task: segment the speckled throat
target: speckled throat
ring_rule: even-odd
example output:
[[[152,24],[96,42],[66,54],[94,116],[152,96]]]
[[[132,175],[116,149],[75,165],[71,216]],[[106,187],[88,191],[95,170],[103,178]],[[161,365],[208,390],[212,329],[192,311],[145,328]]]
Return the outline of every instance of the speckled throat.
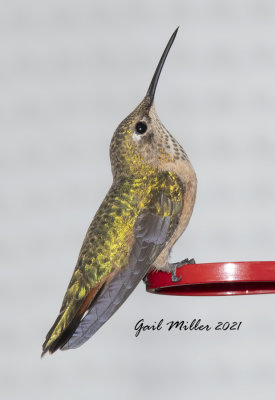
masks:
[[[154,105],[150,103],[150,99],[147,95],[136,109],[125,119],[121,123],[116,130],[111,141],[110,150],[110,156],[113,175],[115,180],[122,175],[150,176],[158,171],[171,170],[171,164],[176,163],[180,160],[187,160],[188,158],[182,147],[173,137],[164,126],[161,122],[156,113]],[[135,128],[136,124],[141,121],[147,124],[147,132],[143,135],[137,135]]]

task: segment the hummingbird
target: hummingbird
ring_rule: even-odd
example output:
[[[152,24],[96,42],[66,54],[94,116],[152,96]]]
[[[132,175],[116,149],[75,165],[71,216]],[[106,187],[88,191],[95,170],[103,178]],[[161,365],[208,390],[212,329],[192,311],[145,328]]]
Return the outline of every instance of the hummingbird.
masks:
[[[196,175],[187,155],[181,146],[166,129],[157,116],[154,105],[154,98],[158,80],[167,56],[177,34],[178,27],[171,36],[158,64],[145,97],[142,101],[118,126],[112,138],[110,146],[110,158],[113,177],[113,183],[89,227],[79,254],[75,269],[66,292],[59,314],[44,342],[42,356],[47,352],[53,353],[58,349],[65,350],[79,347],[91,337],[115,312],[124,302],[142,279],[146,279],[147,273],[152,270],[170,271],[172,281],[179,281],[176,271],[179,266],[195,263],[194,259],[186,259],[177,263],[169,263],[169,255],[173,246],[188,225],[195,203],[197,183]]]

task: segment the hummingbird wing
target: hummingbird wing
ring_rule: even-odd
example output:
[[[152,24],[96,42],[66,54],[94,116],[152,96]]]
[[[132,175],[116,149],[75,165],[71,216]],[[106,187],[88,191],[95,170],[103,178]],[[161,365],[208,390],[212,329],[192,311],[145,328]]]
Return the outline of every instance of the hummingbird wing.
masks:
[[[134,227],[134,232],[135,240],[130,254],[128,266],[116,273],[106,282],[89,308],[87,313],[81,321],[72,336],[66,344],[61,347],[61,350],[66,350],[76,348],[80,346],[90,338],[115,312],[123,303],[146,274],[152,263],[163,248],[165,244],[176,228],[178,221],[178,217],[182,208],[182,204],[178,202],[173,202],[161,192],[157,201],[160,206],[157,214],[153,214],[149,208],[141,212],[137,218]]]
[[[88,231],[81,250],[77,265],[64,298],[60,312],[43,345],[43,356],[48,350],[51,354],[59,348],[66,349],[78,347],[96,332],[122,304],[144,276],[175,230],[183,207],[183,189],[178,181],[164,175],[161,179],[156,181],[159,185],[150,183],[147,188],[140,180],[130,183],[128,178],[122,182],[113,185],[98,211]],[[139,193],[142,188],[143,194]]]

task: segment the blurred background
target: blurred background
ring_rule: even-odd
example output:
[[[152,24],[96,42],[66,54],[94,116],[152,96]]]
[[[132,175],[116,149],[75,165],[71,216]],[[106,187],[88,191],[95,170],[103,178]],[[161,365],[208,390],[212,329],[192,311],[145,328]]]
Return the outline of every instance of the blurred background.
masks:
[[[156,108],[162,122],[186,150],[197,173],[198,181],[197,201],[190,225],[174,249],[172,262],[193,256],[197,262],[261,260],[274,260],[275,216],[275,116],[275,3],[271,0],[214,0],[126,1],[50,0],[46,1],[1,1],[0,26],[0,162],[1,166],[0,235],[1,278],[0,283],[1,330],[0,353],[0,392],[3,399],[147,399],[153,398],[224,399],[257,399],[267,397],[275,390],[275,295],[204,298],[158,296],[146,293],[142,282],[121,308],[90,341],[77,350],[59,352],[40,360],[41,345],[58,312],[86,231],[112,180],[109,159],[109,143],[116,126],[143,98],[163,49],[175,28],[181,26],[161,75],[156,95]],[[191,321],[194,317],[213,325],[218,321],[243,321],[240,331],[211,332],[146,332],[135,338],[134,326],[141,317],[150,324],[161,319]]]

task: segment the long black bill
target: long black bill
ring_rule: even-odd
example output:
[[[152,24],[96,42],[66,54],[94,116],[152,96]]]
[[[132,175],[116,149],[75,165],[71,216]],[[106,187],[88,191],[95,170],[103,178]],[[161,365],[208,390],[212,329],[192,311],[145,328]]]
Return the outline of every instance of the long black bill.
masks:
[[[179,26],[174,32],[171,37],[162,55],[155,72],[146,95],[148,96],[150,100],[150,104],[152,104],[154,99],[155,92],[159,78],[161,72],[167,56],[176,36],[179,28]]]

